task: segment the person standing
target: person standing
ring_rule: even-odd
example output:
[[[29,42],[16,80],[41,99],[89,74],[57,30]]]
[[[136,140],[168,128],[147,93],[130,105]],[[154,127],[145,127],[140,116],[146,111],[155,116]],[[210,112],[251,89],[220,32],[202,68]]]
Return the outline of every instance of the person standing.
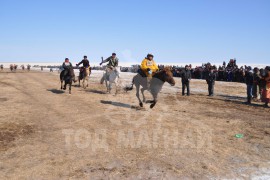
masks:
[[[252,69],[249,65],[247,68],[247,70],[245,74],[245,79],[247,87],[247,104],[251,104],[252,95],[253,83],[254,79],[253,76]]]
[[[253,81],[254,79],[253,84],[252,94],[254,99],[258,100],[260,98],[259,95],[259,82],[261,78],[259,70],[256,66],[253,71]]]
[[[270,107],[268,105],[270,101],[270,66],[267,66],[265,69],[265,76],[263,78],[264,82],[265,80],[265,85],[262,91],[262,102],[266,103],[265,104],[264,106],[266,107]]]
[[[207,75],[206,80],[206,81],[208,85],[208,89],[209,95],[207,96],[213,96],[214,94],[214,87],[216,79],[216,73],[214,71],[213,67],[211,67],[210,70]]]
[[[190,66],[186,65],[184,70],[183,71],[181,75],[182,81],[182,94],[184,97],[185,93],[185,88],[187,88],[187,96],[190,96],[190,86],[189,86],[191,78],[191,73],[189,69],[189,67]]]

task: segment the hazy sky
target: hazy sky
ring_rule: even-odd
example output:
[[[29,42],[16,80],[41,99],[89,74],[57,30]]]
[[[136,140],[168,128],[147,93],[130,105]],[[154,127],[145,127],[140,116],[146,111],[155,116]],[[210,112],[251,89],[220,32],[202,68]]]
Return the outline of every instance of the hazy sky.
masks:
[[[154,54],[157,62],[219,62],[233,58],[242,63],[260,63],[269,64],[270,60],[270,0],[161,0],[105,0],[99,1],[95,0],[0,0],[0,62],[61,62],[68,56],[72,62],[82,59],[82,55],[88,55],[90,61],[100,61],[101,56],[108,57],[112,52],[116,52],[121,61],[128,62],[140,62],[149,51]]]

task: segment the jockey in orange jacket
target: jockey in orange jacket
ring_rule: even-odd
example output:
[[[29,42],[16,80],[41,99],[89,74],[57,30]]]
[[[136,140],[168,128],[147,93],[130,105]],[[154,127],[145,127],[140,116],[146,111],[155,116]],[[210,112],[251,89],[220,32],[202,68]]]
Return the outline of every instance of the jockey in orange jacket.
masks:
[[[146,58],[142,61],[141,65],[141,69],[147,77],[147,85],[149,89],[150,85],[150,82],[152,78],[154,72],[155,74],[159,69],[157,65],[153,59],[154,56],[152,54],[148,54]]]

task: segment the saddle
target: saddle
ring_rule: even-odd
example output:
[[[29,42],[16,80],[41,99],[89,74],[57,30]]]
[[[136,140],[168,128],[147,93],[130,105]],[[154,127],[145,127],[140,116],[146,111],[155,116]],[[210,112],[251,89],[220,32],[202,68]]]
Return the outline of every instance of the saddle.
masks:
[[[147,77],[147,75],[141,70],[143,69],[138,69],[137,73],[143,77]]]

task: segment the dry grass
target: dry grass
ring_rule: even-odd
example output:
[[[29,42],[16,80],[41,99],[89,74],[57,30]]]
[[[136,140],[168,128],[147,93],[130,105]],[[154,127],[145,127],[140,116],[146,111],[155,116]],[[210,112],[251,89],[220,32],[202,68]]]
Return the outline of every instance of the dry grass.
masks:
[[[234,178],[246,179],[258,177],[270,178],[270,126],[269,109],[263,108],[261,103],[257,102],[250,106],[245,105],[245,84],[217,82],[216,87],[216,97],[207,97],[207,86],[205,81],[193,80],[191,84],[192,93],[190,97],[180,95],[180,79],[176,79],[176,87],[165,86],[160,95],[158,104],[152,111],[146,103],[144,108],[138,108],[138,102],[133,91],[126,93],[122,92],[116,96],[105,94],[106,88],[98,83],[99,75],[91,76],[89,88],[85,90],[78,87],[73,87],[71,96],[59,89],[58,74],[33,72],[27,73],[22,72],[12,73],[0,72],[0,84],[1,88],[0,101],[0,163],[0,179],[95,179],[106,178],[121,179],[132,178],[185,179]],[[77,132],[89,132],[90,140],[89,146],[79,148],[75,141]],[[74,130],[68,146],[63,131],[68,129]],[[127,146],[121,137],[129,133],[132,135]],[[77,137],[79,142],[85,143],[88,138],[85,134]],[[122,75],[123,81],[127,83],[131,81],[131,75]],[[238,139],[234,137],[239,133],[243,134],[244,138]],[[100,139],[105,141],[105,146],[100,146]],[[151,95],[146,93],[149,100]]]

